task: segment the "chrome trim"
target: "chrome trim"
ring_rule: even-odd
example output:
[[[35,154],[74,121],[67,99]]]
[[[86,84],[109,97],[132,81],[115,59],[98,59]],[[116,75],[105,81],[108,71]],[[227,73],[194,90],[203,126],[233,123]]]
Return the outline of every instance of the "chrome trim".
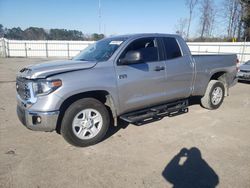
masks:
[[[246,80],[244,81],[249,81],[250,79],[250,72],[246,73],[240,71],[240,72],[237,73],[237,79],[240,80],[244,80],[242,81]],[[245,77],[244,75],[248,75],[249,77]]]
[[[33,104],[37,102],[37,96],[36,98],[33,90],[33,82],[31,81],[29,82],[28,83],[28,88],[30,91],[30,99],[28,100],[28,104],[29,103]]]
[[[245,73],[250,73],[250,70],[241,70],[240,68],[240,72]]]
[[[43,131],[48,132],[52,131],[56,129],[57,122],[59,114],[59,111],[44,112],[40,112],[30,111],[21,106],[17,105],[17,112],[19,120],[23,123],[23,125],[29,129],[37,131]],[[41,123],[34,123],[33,117],[36,117],[34,116],[38,116],[42,119]]]
[[[27,83],[27,88],[29,91],[30,97],[26,100],[22,99],[22,98],[19,94],[17,91],[17,98],[18,102],[20,101],[25,108],[28,108],[37,102],[37,98],[34,93],[33,88],[33,81],[29,80],[25,80],[27,81],[26,85]],[[18,78],[20,82],[21,79],[17,77],[17,80]]]
[[[27,100],[27,101],[22,99],[18,93],[16,96],[17,97],[17,101],[18,105],[26,109],[30,108],[32,105],[36,103],[37,99],[35,97],[34,100]]]

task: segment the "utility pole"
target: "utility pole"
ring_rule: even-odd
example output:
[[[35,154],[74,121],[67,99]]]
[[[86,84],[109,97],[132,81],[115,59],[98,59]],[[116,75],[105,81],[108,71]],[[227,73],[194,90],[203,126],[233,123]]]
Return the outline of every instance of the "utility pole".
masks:
[[[99,0],[99,7],[98,11],[99,15],[99,34],[101,34],[101,0]]]

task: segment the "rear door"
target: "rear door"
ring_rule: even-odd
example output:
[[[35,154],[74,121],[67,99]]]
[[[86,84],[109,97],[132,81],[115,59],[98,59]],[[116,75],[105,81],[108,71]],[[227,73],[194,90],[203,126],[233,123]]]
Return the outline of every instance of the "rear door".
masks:
[[[194,68],[193,62],[191,61],[190,54],[186,53],[183,52],[181,48],[178,40],[174,37],[162,37],[162,40],[165,51],[165,55],[166,77],[165,87],[166,91],[166,100],[170,101],[171,100],[179,99],[188,97],[191,95],[193,78]]]
[[[159,43],[158,39],[155,37],[146,37],[144,38],[136,39],[129,44],[122,53],[119,58],[116,68],[116,72],[118,81],[118,85],[119,101],[121,112],[119,113],[124,113],[130,111],[151,106],[164,101],[166,93],[165,82],[165,60],[160,60]],[[127,51],[138,50],[143,51],[143,63],[132,64],[126,65],[119,65],[119,60],[120,59],[124,58]]]

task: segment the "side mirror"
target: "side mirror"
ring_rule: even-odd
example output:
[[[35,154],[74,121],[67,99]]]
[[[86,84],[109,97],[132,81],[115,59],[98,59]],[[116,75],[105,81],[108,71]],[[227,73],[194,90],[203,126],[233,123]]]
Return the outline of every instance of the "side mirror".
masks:
[[[125,56],[125,58],[121,59],[120,58],[120,63],[123,65],[131,64],[142,63],[143,61],[142,53],[139,51],[128,51]]]

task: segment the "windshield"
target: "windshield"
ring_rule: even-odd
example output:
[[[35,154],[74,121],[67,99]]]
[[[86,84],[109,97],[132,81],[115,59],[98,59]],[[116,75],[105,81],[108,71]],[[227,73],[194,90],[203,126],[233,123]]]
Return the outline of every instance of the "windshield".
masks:
[[[249,65],[250,65],[250,61],[249,61],[244,64]]]
[[[79,53],[76,57],[73,58],[73,60],[88,61],[105,61],[109,59],[118,48],[126,39],[127,38],[108,38],[99,41],[93,44],[92,44]]]

